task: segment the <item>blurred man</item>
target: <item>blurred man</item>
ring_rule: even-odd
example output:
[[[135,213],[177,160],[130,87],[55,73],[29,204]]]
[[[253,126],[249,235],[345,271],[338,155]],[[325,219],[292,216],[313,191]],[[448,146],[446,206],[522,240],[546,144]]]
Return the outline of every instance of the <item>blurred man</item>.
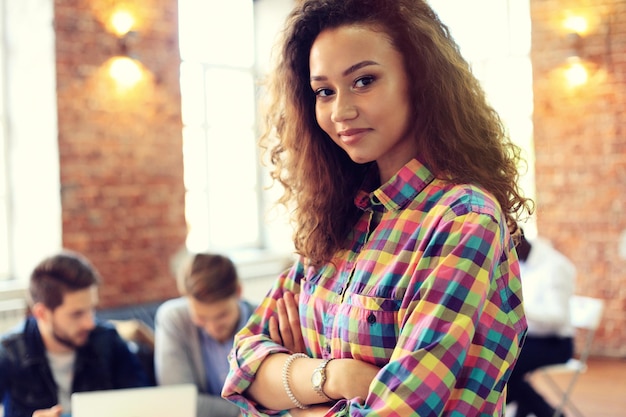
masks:
[[[553,417],[554,409],[532,386],[526,378],[528,373],[547,365],[567,362],[573,355],[573,339],[574,329],[570,322],[570,299],[574,292],[576,269],[572,262],[552,246],[549,241],[539,238],[528,240],[522,231],[521,239],[517,247],[520,264],[523,300],[528,326],[528,332],[519,357],[508,382],[507,403],[515,402],[517,406],[516,417],[524,417],[533,414],[537,417]]]
[[[199,393],[197,411],[198,417],[235,417],[240,415],[240,408],[221,398],[221,390],[229,369],[228,354],[232,348],[235,333],[244,326],[254,309],[252,305],[241,298],[242,289],[235,266],[227,257],[216,254],[197,254],[191,258],[179,278],[179,287],[182,297],[165,302],[157,312],[155,334],[155,368],[157,383],[161,385],[191,383],[196,385]]]
[[[98,301],[99,275],[87,259],[75,252],[63,251],[41,261],[31,274],[29,288],[31,316],[15,329],[2,337],[0,345],[0,395],[3,399],[4,417],[56,417],[71,414],[70,399],[72,392],[103,390],[147,386],[148,379],[138,359],[131,351],[112,326],[94,322],[94,310]]]

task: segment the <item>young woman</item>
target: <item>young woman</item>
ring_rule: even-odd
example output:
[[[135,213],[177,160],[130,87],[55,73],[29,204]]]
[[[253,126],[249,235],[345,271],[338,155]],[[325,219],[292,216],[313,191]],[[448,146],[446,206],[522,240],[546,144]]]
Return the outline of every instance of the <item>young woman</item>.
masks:
[[[275,284],[244,329],[237,334],[231,357],[231,370],[221,394],[252,415],[283,413],[287,409],[292,415],[463,416],[503,415],[506,383],[519,352],[526,329],[522,306],[518,263],[512,238],[518,217],[531,206],[517,186],[519,150],[506,136],[501,122],[444,25],[423,0],[301,0],[288,19],[278,63],[270,85],[269,127],[264,139],[274,165],[274,176],[286,189],[281,201],[293,209],[295,228],[294,242],[300,258]],[[282,338],[274,336],[278,316]]]

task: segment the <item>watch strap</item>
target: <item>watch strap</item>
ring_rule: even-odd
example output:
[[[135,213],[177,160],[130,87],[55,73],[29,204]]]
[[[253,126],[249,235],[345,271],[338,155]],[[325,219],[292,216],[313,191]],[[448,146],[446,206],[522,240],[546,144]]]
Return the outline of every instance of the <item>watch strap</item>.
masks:
[[[333,358],[329,358],[322,361],[315,369],[313,375],[316,373],[320,373],[321,377],[321,381],[320,381],[319,385],[313,384],[313,388],[317,393],[319,395],[327,401],[335,401],[324,393],[323,387],[327,379],[326,372],[326,368],[328,364]]]

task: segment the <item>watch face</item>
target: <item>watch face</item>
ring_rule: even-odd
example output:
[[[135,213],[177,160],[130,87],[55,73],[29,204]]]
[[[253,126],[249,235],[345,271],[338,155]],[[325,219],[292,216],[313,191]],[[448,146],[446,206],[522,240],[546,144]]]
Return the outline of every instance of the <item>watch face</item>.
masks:
[[[321,370],[316,370],[312,375],[312,384],[315,386],[320,386],[322,382],[322,373],[319,371]]]

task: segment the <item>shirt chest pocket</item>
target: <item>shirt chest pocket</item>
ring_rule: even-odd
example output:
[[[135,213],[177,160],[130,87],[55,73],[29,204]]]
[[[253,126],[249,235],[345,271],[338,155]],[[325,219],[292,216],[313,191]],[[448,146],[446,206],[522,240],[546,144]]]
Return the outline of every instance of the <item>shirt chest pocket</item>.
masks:
[[[397,343],[398,335],[398,311],[400,307],[400,300],[354,294],[349,293],[345,295],[344,301],[339,308],[335,323],[332,339],[340,346],[333,346],[343,352],[350,352],[353,358],[361,360],[380,366],[386,365]]]

